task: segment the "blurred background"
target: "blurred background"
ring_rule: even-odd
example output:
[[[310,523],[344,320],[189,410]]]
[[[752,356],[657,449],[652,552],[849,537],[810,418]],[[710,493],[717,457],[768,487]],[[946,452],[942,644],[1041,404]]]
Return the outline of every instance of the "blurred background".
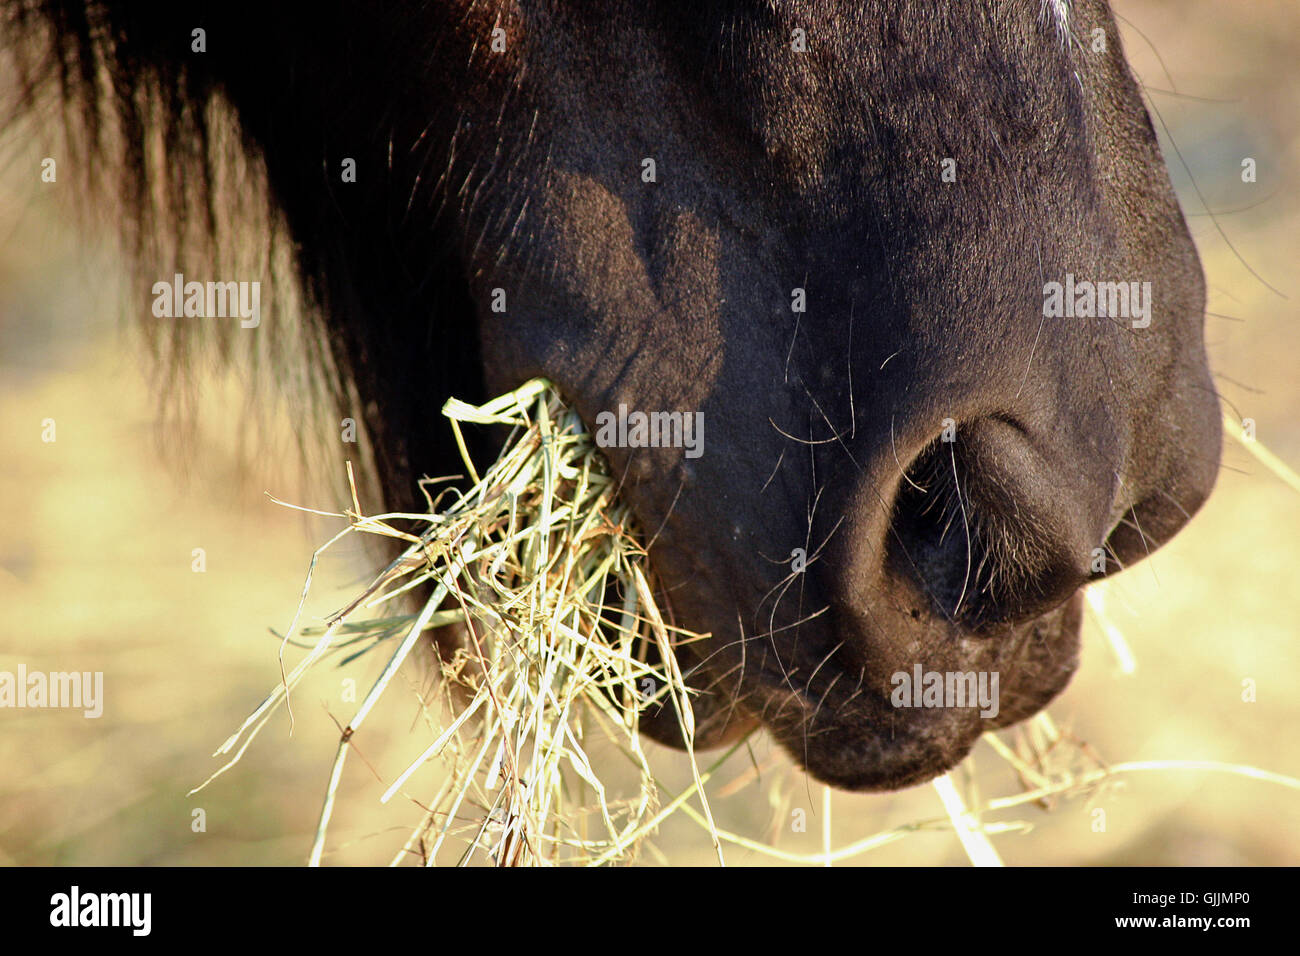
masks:
[[[307,479],[292,446],[304,423],[276,388],[255,388],[240,370],[207,374],[196,388],[200,412],[184,431],[166,425],[138,342],[122,320],[122,266],[107,232],[82,231],[69,188],[38,182],[40,143],[0,141],[0,655],[0,669],[104,671],[106,703],[99,720],[57,710],[0,710],[0,864],[297,864],[306,861],[340,725],[356,708],[341,697],[345,677],[365,688],[383,662],[375,658],[319,670],[294,698],[294,724],[279,714],[236,767],[198,795],[186,795],[222,763],[209,756],[279,680],[278,640],[294,614],[312,552],[342,525],[277,506],[266,494],[330,512],[343,508],[336,474]],[[1300,466],[1300,183],[1300,6],[1292,0],[1121,0],[1115,3],[1129,60],[1147,89],[1154,121],[1209,279],[1207,337],[1220,391],[1240,416],[1256,420],[1258,439],[1293,467]],[[1081,672],[1049,713],[1107,764],[1163,760],[1222,761],[1300,778],[1300,625],[1290,604],[1300,590],[1300,498],[1229,439],[1217,490],[1203,511],[1171,545],[1106,586],[1106,615],[1133,648],[1137,672],[1124,676],[1094,617],[1086,625]],[[1182,768],[1118,775],[1098,791],[989,813],[985,820],[1022,825],[992,840],[1011,864],[1300,864],[1300,792],[1263,780]],[[826,795],[762,739],[721,767],[710,791],[719,826],[797,855],[820,852],[826,810],[836,848],[908,822],[945,817],[930,785],[891,795]],[[377,796],[429,741],[416,702],[427,677],[416,668],[401,677],[410,692],[370,720],[344,782],[327,863],[387,862],[422,811],[401,799],[381,808]],[[347,543],[322,558],[305,613],[316,618],[343,605],[366,580],[374,557]],[[861,864],[964,864],[967,859],[952,831],[926,830],[854,857]],[[706,834],[687,818],[666,822],[642,862],[707,863],[715,859]],[[982,741],[958,779],[972,798],[1012,795],[1022,788],[1004,761]],[[680,755],[657,748],[655,762],[672,793],[690,779]],[[730,846],[728,863],[771,862],[754,850]],[[1257,160],[1257,183],[1240,180],[1245,157]],[[57,441],[41,441],[45,419],[56,420]],[[790,827],[794,810],[806,811],[806,832]],[[206,571],[191,570],[195,548],[205,551]],[[1245,680],[1254,681],[1256,701],[1242,701]]]

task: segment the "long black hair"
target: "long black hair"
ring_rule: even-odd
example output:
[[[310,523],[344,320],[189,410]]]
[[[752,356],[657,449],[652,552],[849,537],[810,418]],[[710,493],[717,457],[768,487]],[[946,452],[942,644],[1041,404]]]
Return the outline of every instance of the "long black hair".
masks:
[[[416,114],[403,90],[437,87],[440,65],[435,17],[428,4],[355,4],[332,0],[305,2],[74,2],[70,0],[0,0],[5,51],[17,75],[17,97],[4,120],[49,143],[61,176],[78,183],[118,218],[136,268],[139,299],[133,302],[166,369],[179,376],[199,350],[268,364],[278,377],[305,381],[301,407],[308,416],[314,393],[367,434],[380,489],[391,508],[406,510],[419,504],[417,477],[458,471],[459,456],[438,411],[447,396],[484,397],[474,311],[462,269],[444,236],[442,211],[448,190],[450,108],[435,102]],[[180,271],[201,279],[272,279],[259,329],[152,317],[146,297],[152,283]],[[239,336],[254,336],[252,349],[235,349]],[[305,360],[309,376],[287,363]]]

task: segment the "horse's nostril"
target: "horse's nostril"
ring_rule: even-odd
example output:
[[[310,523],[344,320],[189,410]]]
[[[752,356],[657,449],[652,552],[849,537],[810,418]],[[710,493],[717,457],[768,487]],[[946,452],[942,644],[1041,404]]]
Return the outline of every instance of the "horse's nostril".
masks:
[[[959,428],[957,441],[935,441],[918,456],[906,472],[895,500],[887,551],[890,575],[910,580],[927,594],[936,613],[972,628],[1012,623],[1038,616],[1067,599],[1087,579],[1086,542],[1074,529],[1086,524],[1086,514],[1063,514],[1057,496],[1043,493],[1043,463],[1015,425],[987,419]]]

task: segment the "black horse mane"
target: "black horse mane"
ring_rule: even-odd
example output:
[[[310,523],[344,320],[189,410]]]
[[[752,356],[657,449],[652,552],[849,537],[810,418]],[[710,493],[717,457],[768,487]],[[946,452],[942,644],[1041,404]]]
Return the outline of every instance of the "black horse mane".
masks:
[[[200,352],[266,366],[279,381],[298,380],[298,408],[355,419],[370,446],[378,489],[391,509],[419,509],[418,476],[458,472],[459,456],[438,412],[447,397],[484,398],[474,311],[459,264],[439,229],[442,198],[436,147],[421,144],[426,117],[375,112],[376,93],[404,80],[391,64],[402,62],[395,47],[417,33],[397,10],[378,9],[359,24],[356,9],[335,0],[284,3],[78,2],[71,0],[0,0],[0,28],[16,77],[16,99],[3,119],[11,134],[24,123],[91,203],[113,210],[137,274],[132,304],[170,381],[182,380]],[[152,283],[178,272],[203,280],[270,279],[262,328],[150,316],[147,294]],[[342,159],[356,159],[357,182],[340,183]],[[366,62],[362,51],[393,51],[390,63]],[[204,30],[205,51],[192,50],[194,30]]]

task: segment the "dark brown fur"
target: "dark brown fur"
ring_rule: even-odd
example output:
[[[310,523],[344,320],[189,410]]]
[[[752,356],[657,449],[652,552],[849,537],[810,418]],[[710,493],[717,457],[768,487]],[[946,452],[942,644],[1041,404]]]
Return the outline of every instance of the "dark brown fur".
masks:
[[[0,2],[23,45],[29,112],[51,83],[71,113],[81,158],[126,175],[125,210],[147,240],[174,228],[180,212],[214,220],[208,104],[225,103],[240,123],[242,152],[265,165],[266,199],[293,244],[322,375],[341,407],[365,420],[390,504],[411,506],[418,476],[455,470],[454,448],[430,412],[452,393],[473,401],[540,373],[557,382],[588,423],[614,407],[705,412],[705,455],[689,460],[676,449],[609,448],[679,624],[714,635],[689,661],[703,743],[722,743],[760,720],[817,777],[845,788],[880,789],[917,783],[954,765],[983,730],[1030,716],[1064,687],[1077,661],[1080,589],[1101,546],[1115,571],[1168,540],[1203,502],[1218,471],[1219,417],[1202,344],[1203,275],[1107,6],[1099,0],[1070,3],[1070,40],[1036,0],[826,2],[544,2],[86,3]],[[1043,319],[1043,286],[1065,276],[1151,282],[1157,311],[1146,330],[1117,319]],[[1003,696],[996,720],[955,708],[899,709],[890,704],[891,675],[919,664],[931,671],[998,670]],[[143,244],[145,272],[166,277],[173,268]],[[167,161],[151,165],[145,145],[161,131]],[[357,159],[358,182],[340,183],[342,158]],[[207,29],[207,52],[190,51],[192,28]],[[1108,40],[1105,54],[1080,41],[1097,28]],[[792,289],[806,290],[808,311],[791,312]],[[508,296],[504,316],[488,309],[495,288]],[[957,182],[940,180],[943,159],[957,160]],[[945,418],[957,424],[957,442],[940,441]],[[656,182],[642,181],[643,159],[656,160]],[[806,31],[808,52],[792,51],[793,31]],[[793,571],[794,548],[810,556],[806,570]]]

